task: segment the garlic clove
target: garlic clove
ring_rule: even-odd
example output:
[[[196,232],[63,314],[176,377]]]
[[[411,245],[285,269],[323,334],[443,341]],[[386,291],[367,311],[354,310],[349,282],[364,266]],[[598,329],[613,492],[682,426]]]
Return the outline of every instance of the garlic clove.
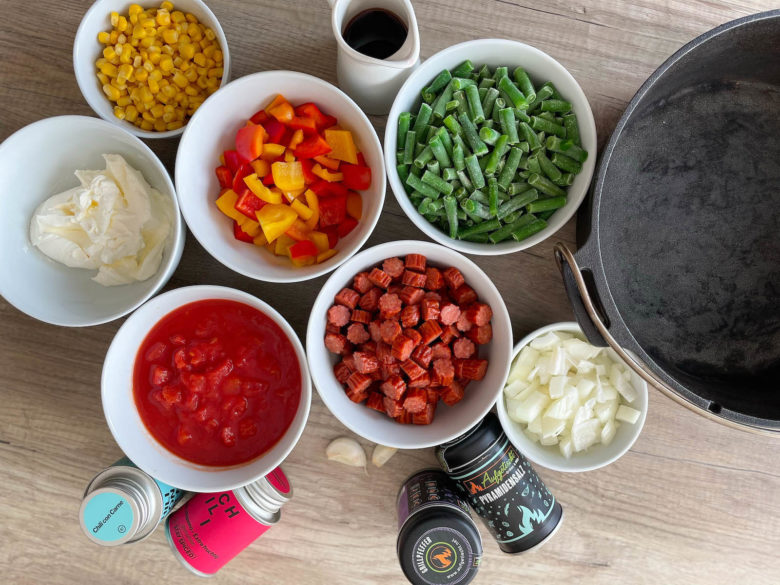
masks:
[[[326,449],[326,455],[327,459],[351,466],[358,467],[362,467],[365,469],[367,462],[366,454],[362,446],[356,440],[346,437],[339,437],[330,442]]]
[[[372,455],[371,460],[373,464],[377,467],[381,467],[399,450],[396,448],[390,447],[379,444],[377,444],[374,449]]]

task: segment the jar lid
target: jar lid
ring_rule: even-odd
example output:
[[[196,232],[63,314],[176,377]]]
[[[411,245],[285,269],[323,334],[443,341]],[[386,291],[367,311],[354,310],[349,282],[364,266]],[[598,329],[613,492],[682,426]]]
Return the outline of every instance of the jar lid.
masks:
[[[439,446],[436,451],[437,457],[442,467],[448,472],[452,472],[472,462],[487,451],[505,435],[498,418],[494,413],[489,412],[477,425],[455,439]]]

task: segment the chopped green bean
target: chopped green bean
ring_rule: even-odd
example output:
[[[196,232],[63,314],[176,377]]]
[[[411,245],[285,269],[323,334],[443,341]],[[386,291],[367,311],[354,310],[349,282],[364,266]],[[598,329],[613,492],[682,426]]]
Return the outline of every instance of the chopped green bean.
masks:
[[[434,155],[430,146],[425,146],[418,156],[415,157],[414,161],[414,165],[422,169],[429,161],[433,159]]]
[[[450,132],[454,135],[458,136],[462,135],[463,131],[462,127],[455,117],[451,114],[444,118],[443,123]]]
[[[574,181],[575,174],[571,173],[563,173],[559,179],[553,181],[556,185],[561,186],[570,186]]]
[[[539,195],[535,189],[532,189],[514,197],[511,199],[503,203],[498,207],[497,214],[498,219],[502,219],[509,214],[526,206],[530,203],[538,199]]]
[[[458,103],[458,101],[453,99],[453,100],[448,101],[445,105],[445,113],[448,113],[453,111],[457,109]]]
[[[504,66],[500,66],[496,68],[496,69],[493,76],[497,83],[500,82],[501,78],[504,77],[508,76],[508,67]]]
[[[489,200],[488,196],[483,193],[481,190],[476,190],[470,194],[468,198],[484,205],[489,205]]]
[[[474,124],[481,124],[485,119],[478,90],[474,84],[465,88],[465,93],[467,101],[468,111],[469,117]]]
[[[551,134],[560,138],[564,138],[566,135],[566,131],[564,127],[538,116],[532,116],[531,121],[531,127],[535,130],[544,132],[547,134]]]
[[[407,165],[412,164],[415,155],[414,152],[416,141],[416,134],[414,130],[410,130],[406,132],[404,144],[404,157],[402,162]]]
[[[580,137],[577,119],[575,114],[568,114],[563,117],[563,124],[566,130],[566,139],[570,140],[576,145],[580,145]]]
[[[567,172],[577,174],[582,170],[582,164],[575,160],[559,152],[554,152],[551,157],[551,160],[553,164],[562,170]]]
[[[417,210],[419,213],[424,215],[428,213],[430,202],[433,200],[427,197],[426,196],[419,204],[417,208]]]
[[[553,99],[560,100],[561,96],[554,85],[551,81],[547,81],[542,87],[548,87],[552,92],[550,95]]]
[[[514,70],[513,75],[518,87],[525,97],[528,102],[532,102],[536,97],[536,93],[533,85],[527,73],[520,67],[518,67]]]
[[[463,229],[458,230],[458,239],[465,239],[471,236],[494,231],[500,228],[502,223],[497,219],[493,218],[476,224],[473,226]]]
[[[428,184],[439,192],[445,195],[449,195],[452,193],[453,189],[452,185],[443,179],[438,175],[426,170],[421,179],[423,183]]]
[[[542,212],[538,214],[536,214],[538,218],[546,221],[547,220],[554,214],[556,210],[550,210],[548,211]]]
[[[550,196],[557,196],[566,195],[565,191],[556,185],[551,181],[545,177],[542,176],[536,172],[533,172],[528,178],[528,183],[538,190]]]
[[[453,145],[452,140],[449,133],[445,127],[442,126],[438,128],[437,135],[439,136],[447,154],[450,158],[452,155],[452,151]]]
[[[415,175],[410,173],[405,182],[414,189],[419,192],[427,198],[434,199],[439,197],[439,192],[429,185],[423,182],[420,178]]]
[[[487,160],[484,169],[486,175],[491,176],[495,174],[500,160],[504,155],[509,146],[508,145],[508,135],[502,134],[497,141],[494,148],[486,158]]]
[[[438,74],[427,88],[423,89],[421,93],[422,99],[429,104],[433,102],[436,97],[436,94],[448,84],[452,77],[449,70],[445,69]]]
[[[561,178],[562,174],[558,167],[554,165],[548,157],[544,153],[544,149],[537,151],[536,156],[542,171],[551,181],[555,182]]]
[[[541,167],[535,152],[532,155],[528,157],[527,167],[530,172],[534,173],[541,173]]]
[[[447,167],[452,164],[449,156],[443,144],[441,136],[438,133],[429,140],[428,145],[433,155],[442,167]]]
[[[483,64],[483,65],[479,70],[477,74],[479,79],[482,79],[491,78],[491,73],[490,69],[487,64]]]
[[[453,142],[453,146],[460,145],[463,151],[465,156],[472,153],[470,149],[463,139],[461,135],[452,135]]]
[[[529,110],[535,109],[539,106],[541,102],[553,96],[553,89],[547,85],[543,85],[540,89],[536,94],[535,100],[529,104]]]
[[[514,106],[519,109],[527,109],[528,103],[524,96],[514,83],[510,80],[508,76],[505,76],[500,79],[497,87],[507,95]]]
[[[543,147],[538,137],[531,127],[525,122],[521,122],[519,126],[520,131],[523,135],[524,140],[529,143],[530,150],[534,151]]]
[[[465,199],[460,202],[461,207],[468,214],[474,218],[483,219],[490,219],[491,215],[488,206],[471,199]]]
[[[490,128],[483,126],[479,131],[479,137],[487,144],[493,146],[502,134]]]
[[[467,87],[472,86],[476,87],[476,83],[473,79],[460,77],[453,77],[452,82],[453,89],[457,91],[465,89]]]
[[[499,190],[497,180],[493,177],[488,178],[488,189],[489,209],[492,216],[497,216],[498,211]]]
[[[436,159],[427,163],[426,167],[427,171],[425,172],[430,172],[438,176],[440,175],[441,167],[440,163]]]
[[[495,103],[499,96],[499,92],[495,88],[491,87],[487,89],[484,99],[482,103],[483,112],[486,120],[491,120],[492,113]],[[492,79],[489,81],[493,81]]]
[[[575,144],[570,140],[561,140],[555,136],[549,136],[546,141],[546,145],[547,149],[553,152],[561,153],[581,163],[585,161],[588,155],[587,151]]]
[[[530,152],[530,147],[528,142],[526,141],[521,141],[515,146],[518,148],[523,152],[527,154],[528,153]]]
[[[409,171],[408,166],[404,164],[398,164],[396,168],[399,177],[406,191],[408,192],[412,189],[406,183],[406,178],[408,177]]]
[[[464,168],[464,170],[458,170],[457,173],[459,181],[460,181],[465,189],[470,192],[474,190],[474,187],[472,183],[467,174],[467,172]]]
[[[447,103],[452,100],[453,94],[453,81],[451,80],[445,87],[441,94],[435,100],[432,107],[432,117],[434,122],[437,122],[445,116]]]
[[[465,155],[463,149],[461,145],[457,143],[453,145],[453,154],[452,158],[453,160],[453,165],[456,171],[462,171],[465,167],[465,163],[464,159]]]
[[[398,150],[396,153],[396,162],[399,164],[403,164],[404,154],[403,150]]]
[[[494,87],[496,82],[494,79],[490,78],[484,78],[479,81],[479,85],[477,86],[481,89],[484,88],[486,89],[490,89]]]
[[[429,124],[433,109],[432,111],[431,106],[424,102],[420,106],[420,107],[412,129],[416,132],[418,136],[422,134],[421,130]]]
[[[487,88],[478,88],[477,90],[479,99],[481,104],[485,97],[487,93]],[[468,100],[468,95],[467,98]]]
[[[452,195],[448,195],[443,198],[443,202],[447,220],[449,237],[453,239],[457,237],[458,228],[457,205],[457,200]]]
[[[458,120],[463,128],[465,140],[469,145],[473,153],[478,156],[482,156],[488,152],[487,146],[479,137],[475,126],[465,113],[461,113],[458,117]]]
[[[454,167],[448,167],[443,169],[441,175],[444,180],[450,182],[454,182],[457,178],[457,173]],[[453,188],[455,187],[453,184]]]
[[[466,60],[452,70],[451,73],[453,77],[464,77],[470,74],[474,70],[474,66],[470,60]]]
[[[509,144],[515,144],[519,142],[519,139],[515,117],[513,108],[504,108],[499,111],[499,119],[503,134],[508,135]]]
[[[535,213],[558,209],[562,207],[566,204],[567,200],[566,196],[559,196],[543,199],[539,199],[530,203],[526,207],[527,213]]]
[[[507,189],[513,178],[516,172],[518,164],[522,156],[522,151],[516,148],[511,148],[507,159],[498,179],[498,185],[505,189]]]
[[[516,195],[524,192],[533,188],[526,182],[512,182],[508,187],[506,192],[510,195]]]
[[[398,123],[397,144],[397,148],[399,151],[404,149],[406,136],[409,129],[410,125],[411,114],[408,112],[404,112],[399,115]]]
[[[521,241],[537,233],[547,227],[546,221],[537,218],[536,220],[521,227],[513,232],[512,233],[512,237],[517,241]]]
[[[467,104],[465,94],[463,91],[455,91],[452,95],[454,99],[459,103],[456,109],[456,116],[462,113],[466,113],[468,112],[467,108]]]
[[[515,116],[518,120],[523,122],[530,123],[531,119],[529,115],[527,114],[525,110],[515,109],[514,111],[515,115]]]
[[[537,220],[533,215],[523,215],[512,221],[508,221],[505,225],[490,234],[489,238],[491,242],[498,243],[510,237],[512,234],[523,226]],[[508,215],[506,219],[510,218]]]
[[[571,111],[572,107],[571,103],[563,100],[553,99],[549,99],[544,101],[540,103],[540,110],[544,112],[567,113]]]
[[[476,189],[480,189],[485,186],[485,180],[476,155],[472,153],[472,155],[465,157],[466,169],[472,184]]]

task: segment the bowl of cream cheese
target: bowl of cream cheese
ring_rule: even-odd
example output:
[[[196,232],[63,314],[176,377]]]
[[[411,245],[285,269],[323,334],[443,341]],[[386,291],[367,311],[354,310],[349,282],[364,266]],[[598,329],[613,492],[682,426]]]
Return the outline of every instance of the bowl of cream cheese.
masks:
[[[184,242],[184,231],[172,181],[158,157],[136,137],[104,120],[79,116],[62,116],[40,120],[21,129],[0,144],[0,295],[18,309],[39,320],[62,326],[87,326],[108,322],[131,312],[158,291],[169,279],[180,259]]]

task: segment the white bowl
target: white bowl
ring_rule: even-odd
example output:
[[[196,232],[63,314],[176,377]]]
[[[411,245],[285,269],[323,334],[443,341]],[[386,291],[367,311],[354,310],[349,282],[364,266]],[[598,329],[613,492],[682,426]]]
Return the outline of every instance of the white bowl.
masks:
[[[280,314],[266,303],[247,293],[231,288],[207,285],[199,285],[175,289],[155,297],[131,315],[117,332],[106,354],[101,379],[101,394],[104,413],[112,435],[125,454],[140,468],[159,480],[184,490],[198,492],[216,492],[244,485],[265,475],[282,462],[292,450],[301,436],[309,413],[311,400],[311,385],[304,350],[294,330]],[[140,346],[151,328],[163,317],[182,305],[205,299],[228,299],[243,303],[259,310],[274,321],[288,337],[294,349],[300,366],[301,378],[301,395],[298,409],[290,426],[278,443],[263,455],[247,463],[228,467],[202,466],[180,458],[163,447],[149,432],[138,414],[133,394],[134,359]]]
[[[512,253],[531,247],[555,233],[572,217],[585,197],[595,168],[597,149],[596,130],[593,115],[585,94],[570,73],[553,58],[536,48],[519,42],[500,39],[480,39],[457,44],[439,52],[424,61],[408,78],[398,93],[389,114],[384,139],[385,158],[389,181],[394,194],[404,212],[419,229],[433,240],[467,254],[496,255]],[[588,152],[588,158],[568,191],[566,205],[551,216],[545,229],[520,242],[512,240],[494,244],[484,244],[453,239],[426,220],[411,203],[396,170],[397,132],[397,118],[404,111],[416,113],[421,102],[420,93],[441,70],[454,68],[468,58],[478,68],[485,64],[491,67],[505,65],[512,69],[520,65],[527,71],[536,87],[550,80],[565,99],[573,104],[573,111],[577,115],[582,145]]]
[[[96,60],[101,57],[104,46],[97,39],[98,32],[111,31],[110,12],[115,11],[127,17],[129,5],[139,2],[128,0],[96,0],[84,16],[74,38],[73,53],[73,65],[78,86],[85,99],[98,116],[142,138],[168,138],[181,135],[186,125],[179,129],[161,132],[143,130],[131,123],[116,117],[113,112],[114,103],[110,102],[102,90],[102,85],[97,77]],[[213,30],[219,43],[223,56],[223,75],[220,86],[226,85],[230,77],[230,58],[227,40],[221,26],[213,13],[202,0],[173,0],[174,9],[195,15],[201,24]],[[145,9],[151,6],[159,7],[160,1],[148,4],[140,2]]]
[[[116,126],[95,118],[79,116],[63,116],[45,119],[26,126],[6,139],[0,148],[0,294],[16,308],[41,321],[63,326],[86,326],[104,323],[126,315],[163,287],[178,265],[184,245],[184,231],[173,185],[165,168],[152,151],[138,139]],[[104,153],[121,154],[132,167],[140,171],[148,183],[170,199],[174,207],[174,220],[158,272],[150,279],[121,286],[105,287],[91,280],[96,271],[67,267],[48,258],[31,244],[29,237],[30,222],[35,209],[50,196],[79,185],[74,170],[105,169]]]
[[[214,258],[235,271],[251,278],[271,282],[296,282],[311,279],[333,270],[358,250],[369,237],[381,213],[385,192],[384,167],[381,146],[371,122],[354,102],[336,87],[316,77],[292,71],[267,71],[246,76],[232,82],[212,95],[197,111],[187,126],[177,153],[175,179],[184,218],[193,235]],[[292,265],[287,257],[278,257],[234,238],[231,221],[214,205],[220,188],[214,171],[224,150],[233,149],[236,133],[256,111],[264,107],[280,92],[294,105],[310,101],[317,103],[327,114],[337,117],[340,126],[351,131],[372,172],[372,183],[369,189],[361,192],[363,199],[363,215],[357,226],[337,244],[338,254],[326,261],[315,265],[298,268]]]
[[[578,472],[594,470],[605,466],[617,460],[629,450],[640,435],[646,419],[648,404],[648,387],[645,381],[629,368],[632,385],[639,395],[630,406],[640,411],[640,416],[636,423],[621,422],[611,443],[607,445],[597,444],[580,453],[574,453],[568,460],[561,454],[558,446],[545,446],[531,440],[523,430],[525,426],[510,419],[506,410],[503,390],[496,403],[497,410],[502,426],[510,441],[531,461],[549,469],[566,472]],[[561,322],[542,327],[523,338],[515,347],[512,362],[516,358],[522,348],[529,344],[532,340],[551,331],[572,333],[581,339],[587,341],[577,322]],[[623,362],[611,348],[605,348],[611,360]]]
[[[512,335],[510,318],[501,295],[487,275],[474,263],[455,251],[432,243],[420,241],[395,241],[385,243],[362,251],[344,264],[328,279],[315,301],[308,324],[306,344],[313,380],[322,400],[330,410],[344,425],[357,434],[375,443],[406,449],[415,449],[435,446],[455,438],[479,422],[490,409],[503,387],[511,360]],[[348,286],[355,274],[381,263],[385,258],[406,256],[411,253],[423,254],[432,265],[444,268],[452,265],[461,271],[467,284],[475,290],[480,300],[492,308],[493,340],[480,348],[480,356],[490,360],[484,380],[471,382],[467,387],[462,402],[450,407],[440,403],[437,407],[433,424],[427,425],[399,424],[385,415],[349,400],[342,385],[335,378],[333,368],[338,358],[326,349],[324,343],[327,310],[333,304],[335,295],[343,288]]]

